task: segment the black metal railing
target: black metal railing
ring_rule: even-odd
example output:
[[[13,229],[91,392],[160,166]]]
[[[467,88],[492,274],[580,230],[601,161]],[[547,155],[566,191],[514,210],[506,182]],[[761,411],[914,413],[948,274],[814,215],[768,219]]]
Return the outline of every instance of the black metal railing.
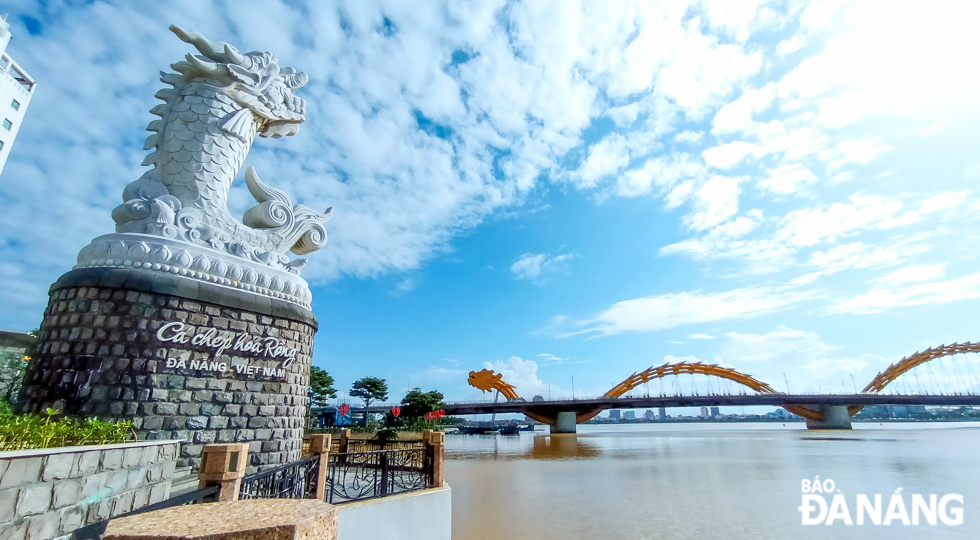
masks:
[[[349,452],[330,455],[326,489],[326,502],[337,504],[425,489],[432,484],[433,470],[433,457],[430,449],[420,446],[416,448],[393,450],[380,450],[360,452]]]
[[[346,453],[354,453],[387,450],[402,450],[423,448],[424,444],[422,440],[404,440],[379,441],[368,439],[349,439],[345,442],[347,443]]]
[[[315,455],[300,460],[246,476],[242,478],[239,499],[272,498],[320,498],[316,492],[320,463],[320,455]]]
[[[176,506],[206,502],[213,502],[217,497],[220,487],[212,486],[167,499],[115,517],[113,519],[129,516]],[[71,536],[71,540],[100,540],[105,532],[109,520],[104,520],[76,529]]]

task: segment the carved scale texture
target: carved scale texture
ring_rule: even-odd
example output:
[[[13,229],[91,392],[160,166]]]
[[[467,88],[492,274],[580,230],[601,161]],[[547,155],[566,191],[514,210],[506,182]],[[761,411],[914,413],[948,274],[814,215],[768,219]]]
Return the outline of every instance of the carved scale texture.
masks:
[[[241,108],[227,95],[206,84],[193,83],[181,89],[179,96],[163,119],[164,125],[152,161],[156,168],[145,175],[162,183],[185,207],[208,209],[202,215],[203,224],[247,242],[254,247],[269,251],[280,249],[283,236],[274,230],[258,230],[245,226],[227,211],[228,195],[235,177],[241,169],[262,121],[255,119],[244,141],[222,130],[222,125]],[[219,86],[220,81],[206,81]]]

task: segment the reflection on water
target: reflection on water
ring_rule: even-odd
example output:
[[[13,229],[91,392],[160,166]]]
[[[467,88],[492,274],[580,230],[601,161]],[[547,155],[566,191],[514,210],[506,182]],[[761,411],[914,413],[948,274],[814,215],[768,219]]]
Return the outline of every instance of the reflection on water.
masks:
[[[446,477],[453,489],[453,540],[526,539],[574,539],[829,538],[980,538],[980,465],[974,456],[980,439],[979,424],[930,424],[856,425],[855,431],[818,433],[803,431],[801,424],[727,424],[579,426],[578,435],[547,435],[545,431],[517,436],[447,436]],[[938,526],[834,526],[803,527],[800,522],[801,480],[817,476],[833,479],[852,507],[857,494],[890,496],[899,486],[907,493],[963,494],[964,524],[958,527]]]
[[[555,435],[534,435],[532,449],[525,455],[532,459],[567,459],[596,457],[600,453],[597,446],[589,443],[588,439],[580,438],[575,434],[559,434]]]

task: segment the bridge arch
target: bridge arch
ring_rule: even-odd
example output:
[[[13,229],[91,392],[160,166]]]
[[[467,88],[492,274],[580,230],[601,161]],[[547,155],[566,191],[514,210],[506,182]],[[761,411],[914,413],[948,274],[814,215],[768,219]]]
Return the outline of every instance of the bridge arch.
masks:
[[[980,343],[972,342],[945,344],[918,352],[903,358],[882,371],[863,389],[860,393],[879,393],[888,385],[907,372],[930,361],[951,355],[980,352]],[[865,406],[850,406],[847,412],[852,416],[862,410]]]
[[[650,381],[672,375],[693,374],[708,375],[730,380],[763,394],[779,394],[770,385],[751,376],[730,368],[721,367],[715,364],[707,364],[699,362],[679,362],[674,364],[666,363],[660,366],[652,367],[638,373],[634,373],[605,393],[602,397],[620,397],[640,385]],[[794,414],[814,420],[823,420],[823,413],[799,406],[788,405],[784,407]],[[576,420],[580,423],[592,418],[599,414],[601,410],[583,412],[578,414]]]

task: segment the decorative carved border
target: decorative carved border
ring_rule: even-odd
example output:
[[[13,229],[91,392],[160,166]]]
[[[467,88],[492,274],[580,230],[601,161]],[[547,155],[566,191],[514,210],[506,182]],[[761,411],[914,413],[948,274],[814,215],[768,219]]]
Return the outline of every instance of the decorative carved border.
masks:
[[[288,302],[310,310],[312,297],[308,283],[298,274],[275,269],[259,262],[254,262],[208,248],[178,240],[143,234],[129,233],[115,233],[98,237],[80,251],[75,269],[90,268],[133,268],[156,271],[231,287]]]

